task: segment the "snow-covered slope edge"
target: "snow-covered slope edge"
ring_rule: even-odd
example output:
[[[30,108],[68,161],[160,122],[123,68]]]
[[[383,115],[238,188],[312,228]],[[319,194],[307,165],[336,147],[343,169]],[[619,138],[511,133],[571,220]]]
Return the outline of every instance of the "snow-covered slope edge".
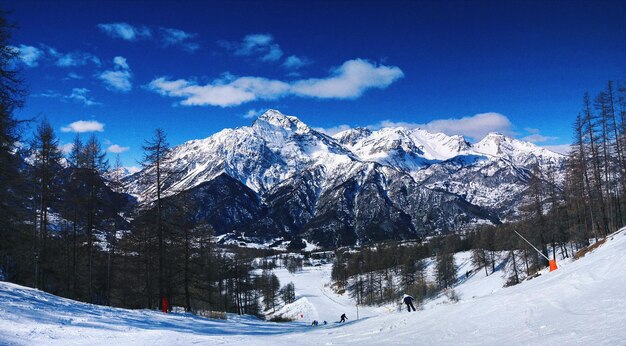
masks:
[[[606,243],[579,260],[564,264],[556,271],[480,298],[463,297],[458,304],[442,304],[414,313],[399,312],[387,313],[357,321],[350,314],[351,320],[345,325],[333,324],[313,328],[301,323],[274,324],[245,317],[230,316],[229,321],[213,321],[185,315],[164,315],[155,311],[115,309],[74,302],[35,290],[7,283],[0,282],[0,344],[103,345],[108,344],[160,345],[201,343],[214,344],[286,345],[360,344],[365,345],[384,344],[489,345],[516,344],[621,345],[626,337],[626,297],[623,293],[626,281],[626,230],[611,235]]]

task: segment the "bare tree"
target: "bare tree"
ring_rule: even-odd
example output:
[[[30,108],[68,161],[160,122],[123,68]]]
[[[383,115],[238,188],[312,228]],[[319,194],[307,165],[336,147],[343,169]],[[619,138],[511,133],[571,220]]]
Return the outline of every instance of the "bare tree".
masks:
[[[60,169],[61,152],[58,148],[59,142],[50,123],[44,119],[38,127],[31,144],[31,150],[34,156],[34,168],[35,172],[34,176],[36,180],[38,205],[37,208],[38,232],[36,230],[35,245],[36,252],[35,269],[36,284],[39,289],[46,289],[47,271],[47,267],[50,260],[48,252],[48,209],[52,198],[53,188],[53,179]]]
[[[165,254],[163,228],[162,215],[162,191],[165,171],[163,169],[164,164],[168,158],[168,154],[170,150],[164,130],[157,128],[154,132],[153,136],[150,140],[146,140],[144,147],[143,145],[144,155],[142,165],[152,171],[155,180],[156,208],[156,227],[158,242],[158,278],[159,300],[160,308],[162,308],[162,298],[165,297],[165,284],[164,270]]]

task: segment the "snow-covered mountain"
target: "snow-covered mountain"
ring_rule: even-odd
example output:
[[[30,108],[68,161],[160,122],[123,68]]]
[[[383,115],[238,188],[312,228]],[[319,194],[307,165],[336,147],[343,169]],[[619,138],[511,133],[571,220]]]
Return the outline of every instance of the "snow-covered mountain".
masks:
[[[436,232],[448,232],[467,224],[498,221],[517,209],[533,165],[563,169],[564,157],[532,144],[498,134],[490,134],[476,144],[471,144],[462,137],[402,127],[384,128],[376,131],[360,128],[351,129],[330,137],[313,129],[295,117],[270,109],[249,126],[223,130],[205,139],[189,141],[173,149],[164,170],[169,172],[163,183],[164,195],[176,200],[181,191],[190,191],[199,211],[198,215],[210,220],[218,233],[241,229],[263,234],[283,235],[289,237],[302,236],[331,245],[345,244],[389,238],[409,238]],[[142,202],[150,202],[154,195],[153,168],[148,168],[124,179],[125,190]]]

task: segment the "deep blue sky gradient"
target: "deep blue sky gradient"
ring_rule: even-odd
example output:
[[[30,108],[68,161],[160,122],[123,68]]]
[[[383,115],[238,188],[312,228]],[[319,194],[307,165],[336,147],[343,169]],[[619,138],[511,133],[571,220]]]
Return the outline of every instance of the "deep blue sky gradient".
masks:
[[[208,136],[224,128],[248,125],[253,121],[242,116],[251,109],[275,108],[297,116],[310,125],[325,128],[341,125],[366,126],[385,120],[423,124],[436,119],[464,117],[486,112],[498,112],[508,117],[514,125],[514,131],[520,138],[529,134],[524,128],[536,128],[543,135],[558,138],[538,144],[551,145],[569,143],[573,119],[580,109],[583,92],[599,92],[608,80],[626,78],[626,1],[218,1],[10,1],[1,4],[4,9],[13,10],[10,19],[20,25],[13,38],[13,45],[50,46],[61,52],[84,51],[98,57],[103,64],[63,68],[42,61],[37,67],[23,69],[31,95],[18,115],[22,118],[47,117],[57,130],[73,121],[94,119],[105,124],[105,131],[97,135],[104,141],[130,147],[122,156],[125,165],[132,166],[141,156],[141,143],[157,127],[165,128],[172,144]],[[163,76],[209,82],[227,72],[237,76],[255,76],[289,81],[298,78],[325,77],[330,69],[355,58],[400,68],[405,76],[385,89],[370,89],[357,99],[316,99],[291,96],[269,101],[255,101],[232,107],[198,106],[180,106],[177,99],[161,96],[145,87],[152,79]],[[138,26],[174,28],[197,34],[193,41],[201,46],[194,54],[175,47],[164,48],[152,41],[130,42],[109,37],[97,28],[97,24],[123,22]],[[293,77],[279,62],[269,63],[250,57],[237,56],[220,45],[220,41],[241,41],[244,36],[257,33],[271,34],[286,56],[295,55],[308,58],[312,63],[299,70],[301,77]],[[133,73],[132,91],[125,93],[108,91],[96,75],[111,68],[114,56],[125,57]],[[35,96],[44,93],[70,94],[72,88],[88,88],[90,97],[101,105],[88,106],[59,98]],[[74,134],[58,132],[64,144],[70,141]],[[66,79],[69,71],[82,76],[80,80]]]

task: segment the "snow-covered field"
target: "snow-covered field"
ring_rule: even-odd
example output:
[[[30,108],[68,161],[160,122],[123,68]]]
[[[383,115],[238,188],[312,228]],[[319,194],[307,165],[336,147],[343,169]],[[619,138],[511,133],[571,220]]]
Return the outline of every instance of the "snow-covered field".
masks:
[[[509,288],[501,288],[502,277],[497,274],[486,277],[480,271],[454,289],[462,300],[453,304],[438,298],[426,304],[423,310],[414,313],[398,312],[389,307],[371,308],[359,307],[360,320],[356,320],[356,308],[350,299],[336,294],[327,287],[329,279],[329,266],[307,268],[296,276],[282,270],[276,271],[282,283],[294,282],[299,300],[287,307],[294,316],[302,315],[299,321],[290,323],[270,323],[247,317],[230,316],[227,321],[217,321],[181,314],[162,314],[154,311],[107,308],[66,300],[35,290],[7,283],[0,283],[0,344],[17,345],[49,344],[64,345],[87,344],[91,345],[114,344],[153,345],[208,344],[279,345],[405,344],[468,345],[537,344],[622,345],[626,343],[626,231],[613,234],[604,245],[578,261],[561,263],[558,270]],[[314,327],[308,326],[313,319],[327,320],[329,325]],[[351,319],[345,324],[334,323],[343,311]],[[457,264],[461,265],[460,273],[464,273],[463,255]]]

